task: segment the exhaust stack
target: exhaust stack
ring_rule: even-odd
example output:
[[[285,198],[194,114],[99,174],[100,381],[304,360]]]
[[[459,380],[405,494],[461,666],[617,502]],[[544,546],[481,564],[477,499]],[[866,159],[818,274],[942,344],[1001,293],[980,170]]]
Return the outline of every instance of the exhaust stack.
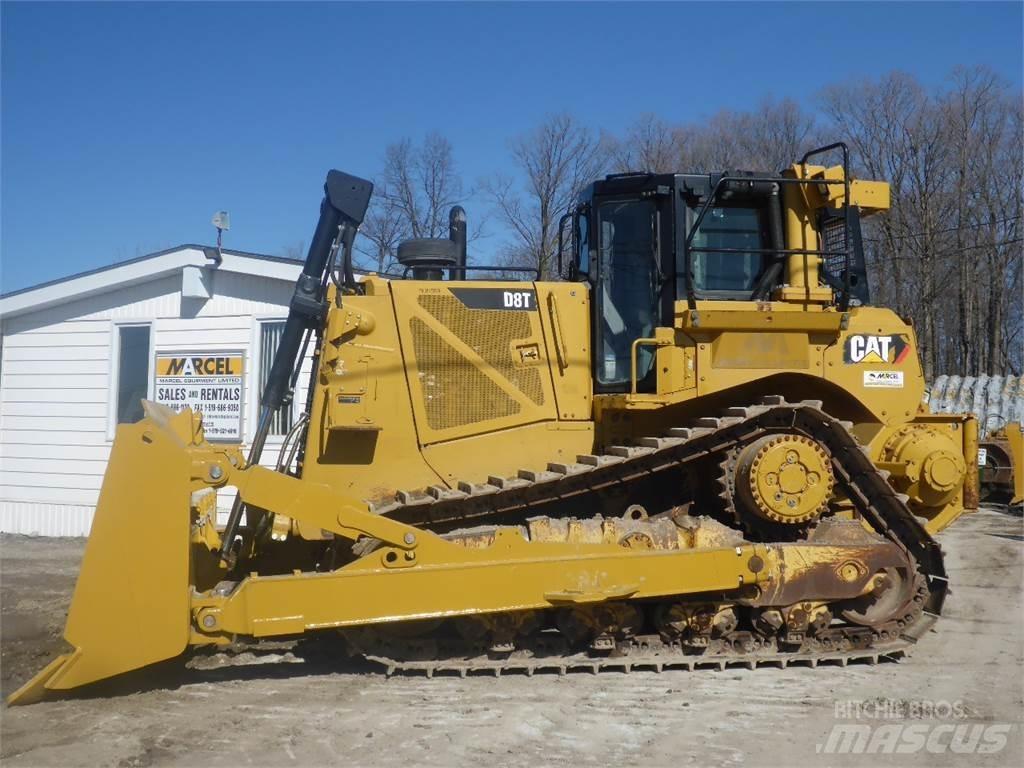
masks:
[[[449,215],[449,239],[456,244],[457,263],[461,269],[451,270],[451,279],[462,280],[466,279],[467,251],[467,222],[465,210],[460,206],[456,205],[451,208]]]

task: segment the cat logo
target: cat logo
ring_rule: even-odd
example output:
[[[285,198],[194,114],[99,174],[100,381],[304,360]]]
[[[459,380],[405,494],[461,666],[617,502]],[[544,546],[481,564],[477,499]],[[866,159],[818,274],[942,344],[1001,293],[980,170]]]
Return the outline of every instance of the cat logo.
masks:
[[[848,337],[844,345],[844,363],[849,364],[898,364],[903,362],[909,352],[910,348],[905,336],[894,334],[892,335],[853,335]]]

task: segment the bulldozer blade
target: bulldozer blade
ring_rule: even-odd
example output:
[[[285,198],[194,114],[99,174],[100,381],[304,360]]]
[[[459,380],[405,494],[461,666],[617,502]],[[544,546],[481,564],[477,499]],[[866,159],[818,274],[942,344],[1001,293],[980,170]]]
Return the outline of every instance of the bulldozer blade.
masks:
[[[1009,504],[1014,507],[1024,504],[1024,436],[1021,425],[1017,423],[1011,423],[1006,426],[1005,433],[1009,448],[1012,470],[1012,494]]]
[[[190,462],[186,448],[193,438],[193,416],[187,412],[178,415],[163,406],[146,403],[146,418],[137,423],[119,427],[104,480],[63,635],[74,650],[60,656],[7,698],[9,705],[33,703],[50,691],[71,689],[182,654],[190,636],[189,602],[190,598]]]

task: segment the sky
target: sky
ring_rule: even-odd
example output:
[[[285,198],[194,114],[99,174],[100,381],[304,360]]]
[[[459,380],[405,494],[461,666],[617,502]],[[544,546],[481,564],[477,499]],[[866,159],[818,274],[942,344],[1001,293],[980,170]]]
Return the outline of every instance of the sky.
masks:
[[[874,78],[897,68],[911,73],[929,87],[940,87],[954,65],[989,65],[1019,89],[1022,77],[1022,3],[428,3],[2,3],[0,11],[0,292],[7,292],[183,243],[215,241],[211,217],[217,209],[231,212],[224,247],[275,254],[310,239],[329,167],[372,178],[379,171],[387,143],[436,131],[449,138],[466,185],[495,172],[512,172],[508,139],[528,131],[553,112],[569,111],[593,127],[619,132],[643,112],[654,112],[671,121],[694,122],[725,108],[747,110],[766,97],[792,97],[809,106],[823,85]],[[492,218],[477,256],[499,247],[505,234]],[[471,221],[488,214],[487,202],[476,197],[465,204]]]

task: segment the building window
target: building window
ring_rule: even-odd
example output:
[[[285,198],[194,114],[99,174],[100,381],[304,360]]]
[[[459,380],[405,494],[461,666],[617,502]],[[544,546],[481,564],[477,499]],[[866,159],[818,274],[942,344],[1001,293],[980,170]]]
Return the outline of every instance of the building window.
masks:
[[[138,422],[143,416],[142,400],[148,396],[150,356],[150,329],[148,325],[135,325],[118,327],[118,353],[116,414],[118,424]]]
[[[285,326],[285,321],[260,322],[260,356],[259,395],[261,399],[266,386],[277,349],[280,343]],[[269,435],[280,436],[287,434],[292,424],[292,410],[290,404],[279,409],[275,414],[271,423]]]

